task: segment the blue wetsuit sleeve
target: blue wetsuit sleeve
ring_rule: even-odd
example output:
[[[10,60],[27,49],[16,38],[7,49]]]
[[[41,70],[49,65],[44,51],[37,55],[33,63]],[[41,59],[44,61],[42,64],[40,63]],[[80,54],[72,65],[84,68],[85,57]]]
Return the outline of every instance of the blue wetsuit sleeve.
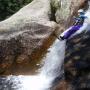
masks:
[[[80,17],[74,17],[74,20],[80,20]]]
[[[88,17],[84,15],[82,15],[78,17],[85,19]]]
[[[76,21],[80,21],[81,19],[85,19],[89,17],[82,15],[78,17],[74,17],[75,22]]]

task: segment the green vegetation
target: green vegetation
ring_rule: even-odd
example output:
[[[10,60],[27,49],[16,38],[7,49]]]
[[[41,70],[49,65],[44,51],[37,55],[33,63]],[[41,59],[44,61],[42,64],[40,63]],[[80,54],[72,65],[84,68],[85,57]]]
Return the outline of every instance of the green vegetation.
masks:
[[[7,18],[16,12],[25,5],[31,2],[33,0],[0,0],[0,20],[3,20]]]

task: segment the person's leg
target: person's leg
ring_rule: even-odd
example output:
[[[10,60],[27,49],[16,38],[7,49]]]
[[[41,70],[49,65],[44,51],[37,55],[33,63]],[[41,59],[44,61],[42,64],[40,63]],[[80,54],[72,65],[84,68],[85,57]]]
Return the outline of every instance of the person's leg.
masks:
[[[61,35],[61,39],[64,38],[62,39],[67,39],[78,30],[79,30],[79,28],[83,25],[75,25],[77,26],[73,26],[67,30],[62,34]]]
[[[80,27],[80,29],[75,32],[71,37],[72,39],[72,37],[81,33],[86,30],[89,30],[90,29],[90,25],[87,24],[89,23],[83,23],[83,25],[84,26]]]
[[[71,27],[69,28],[62,33],[61,32],[60,37],[62,37],[73,27]]]

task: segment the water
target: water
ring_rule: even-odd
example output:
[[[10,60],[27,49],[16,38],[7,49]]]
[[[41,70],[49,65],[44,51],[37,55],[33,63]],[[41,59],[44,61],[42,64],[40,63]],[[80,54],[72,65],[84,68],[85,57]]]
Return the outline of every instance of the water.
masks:
[[[62,76],[63,72],[64,74],[63,65],[65,52],[65,48],[66,42],[65,40],[61,41],[59,41],[58,38],[48,50],[48,52],[44,58],[43,59],[41,63],[42,65],[42,69],[41,67],[38,71],[39,73],[37,75],[31,76],[32,75],[28,76],[21,75],[17,76],[11,76],[13,75],[5,77],[0,77],[0,90],[50,90],[50,87],[52,87],[53,81],[57,78],[61,76]],[[78,32],[76,32],[76,34],[80,33],[84,30],[90,30],[89,27],[90,29],[90,8],[89,8],[86,14],[89,17],[88,22],[87,24],[87,21],[85,21],[83,26],[81,30]]]
[[[41,74],[48,75],[50,77],[54,76],[57,77],[60,73],[62,71],[61,67],[62,69],[62,65],[64,60],[65,51],[65,47],[66,43],[65,45],[66,41],[65,40],[61,41],[60,41],[57,39],[51,47],[52,48],[48,49],[49,53],[48,52],[45,58],[44,56],[44,61],[45,61],[44,65],[41,69]]]
[[[42,65],[42,67],[37,71],[40,72],[36,75],[32,76],[23,76],[25,75],[13,76],[13,75],[5,77],[1,77],[0,84],[0,90],[50,90],[50,86],[51,87],[53,82],[57,77],[61,76],[64,72],[62,66],[64,61],[65,49],[66,41],[62,40],[64,41],[59,41],[58,38],[48,50],[48,52],[43,59],[41,63]]]
[[[41,61],[42,61],[41,63],[42,67],[37,71],[40,72],[36,75],[30,75],[26,76],[22,75],[16,76],[10,75],[12,76],[2,77],[0,79],[0,90],[50,90],[50,87],[52,87],[53,83],[58,77],[62,77],[63,73],[64,73],[63,66],[64,59],[65,53],[65,48],[66,42],[65,40],[61,41],[60,41],[57,39],[56,39],[52,46],[48,49],[48,53],[43,57]],[[90,27],[90,26],[88,26],[87,27],[86,22],[84,22],[83,30],[82,31],[87,28]],[[78,32],[75,33],[78,34]],[[88,11],[87,14],[88,16]]]

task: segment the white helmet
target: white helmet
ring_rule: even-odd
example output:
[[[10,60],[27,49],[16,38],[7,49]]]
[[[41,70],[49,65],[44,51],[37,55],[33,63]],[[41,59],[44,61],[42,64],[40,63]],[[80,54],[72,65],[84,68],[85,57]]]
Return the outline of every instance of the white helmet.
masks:
[[[83,9],[79,9],[78,12],[79,14],[84,15],[85,13]]]
[[[84,10],[82,9],[80,9],[79,8],[78,13],[84,13]]]

